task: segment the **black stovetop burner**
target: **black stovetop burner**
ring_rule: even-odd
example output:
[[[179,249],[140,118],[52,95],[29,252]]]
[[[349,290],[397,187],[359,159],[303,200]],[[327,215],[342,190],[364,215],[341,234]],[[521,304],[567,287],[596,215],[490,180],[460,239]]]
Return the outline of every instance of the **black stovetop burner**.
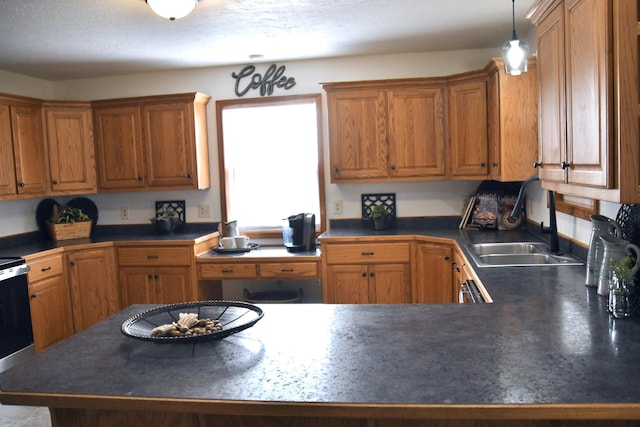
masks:
[[[9,268],[20,265],[25,264],[25,260],[19,257],[7,257],[3,258],[0,258],[0,270]]]

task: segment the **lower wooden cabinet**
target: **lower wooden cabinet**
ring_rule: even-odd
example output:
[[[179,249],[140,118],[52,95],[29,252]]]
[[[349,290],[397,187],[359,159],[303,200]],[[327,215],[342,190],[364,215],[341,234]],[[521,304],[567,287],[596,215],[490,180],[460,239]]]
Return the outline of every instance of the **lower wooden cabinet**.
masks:
[[[39,352],[73,335],[74,329],[69,288],[64,273],[62,254],[57,254],[40,258],[28,258],[27,263],[31,269],[28,275],[28,287],[30,299],[30,308],[35,351]]]
[[[323,244],[323,265],[325,270],[323,292],[323,298],[326,303],[412,303],[411,286],[411,244],[407,242],[391,242],[387,243],[357,242],[346,240],[338,244]]]
[[[172,304],[191,301],[190,282],[191,269],[187,267],[159,267],[155,268],[143,267],[124,267],[120,269],[120,282],[123,308],[133,304]]]
[[[453,247],[449,245],[437,243],[418,243],[416,251],[416,276],[414,281],[413,298],[413,302],[418,303],[451,303],[455,301],[454,297],[452,269],[453,261]]]
[[[327,267],[327,280],[325,292],[326,303],[355,304],[387,303],[392,304],[411,302],[411,285],[410,266],[406,264],[334,265]]]
[[[115,270],[114,251],[112,247],[104,248],[82,249],[69,252],[66,256],[68,275],[72,301],[75,332],[79,332],[103,320],[121,309],[118,285],[115,279]]]

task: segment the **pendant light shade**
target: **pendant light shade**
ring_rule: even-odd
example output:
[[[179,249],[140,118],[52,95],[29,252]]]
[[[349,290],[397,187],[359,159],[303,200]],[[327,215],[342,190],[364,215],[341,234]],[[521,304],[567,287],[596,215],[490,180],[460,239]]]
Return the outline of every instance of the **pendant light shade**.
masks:
[[[513,27],[511,40],[504,43],[502,49],[502,54],[506,72],[512,75],[518,75],[527,72],[528,52],[528,44],[523,40],[519,40],[515,28],[515,0],[512,0],[512,19]]]
[[[162,17],[173,21],[187,16],[195,7],[198,1],[199,0],[146,0],[147,3],[155,13]]]

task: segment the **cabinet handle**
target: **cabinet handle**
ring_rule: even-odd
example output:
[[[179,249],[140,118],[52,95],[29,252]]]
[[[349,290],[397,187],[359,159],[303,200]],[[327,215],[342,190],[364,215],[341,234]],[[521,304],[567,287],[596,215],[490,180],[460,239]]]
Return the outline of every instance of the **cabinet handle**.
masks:
[[[456,272],[461,272],[461,269],[459,267],[455,267],[454,270]]]
[[[52,268],[51,266],[47,266],[49,267],[41,268],[41,272],[45,272],[51,270]]]
[[[361,252],[361,255],[364,256],[370,256],[374,255],[374,252]]]
[[[486,165],[486,163],[485,162],[481,162],[480,165],[481,167],[485,167]]]
[[[393,172],[394,171],[396,170],[396,166],[395,165],[391,165],[390,168]]]
[[[223,268],[222,273],[233,273],[234,270],[232,269],[224,269]]]
[[[138,181],[142,181],[142,177],[140,176],[138,176],[137,179]]]
[[[148,254],[147,259],[158,259],[158,256],[156,255],[149,255]]]
[[[338,167],[334,167],[333,170],[334,173],[337,174],[339,173],[339,169]]]
[[[571,164],[564,161],[561,162],[561,167],[563,170],[571,167]]]
[[[153,277],[150,273],[148,276],[148,279],[152,279]]]
[[[367,273],[366,272],[362,272],[362,277],[365,278],[367,277]]]
[[[494,168],[498,166],[498,163],[497,162],[493,162],[492,165]]]
[[[294,272],[294,269],[281,269],[281,272],[286,273],[290,273]]]
[[[370,272],[369,275],[370,277],[374,277],[375,275],[375,273],[374,272]]]
[[[70,266],[75,266],[75,262],[74,261],[70,261],[69,265],[70,263]]]
[[[445,260],[447,261],[451,259],[450,258],[449,256],[445,256],[444,259]]]
[[[155,278],[156,280],[160,278],[159,277],[156,273],[154,276],[154,280]]]
[[[533,164],[534,169],[535,168],[542,167],[542,162],[535,161]]]
[[[19,185],[19,187],[25,187],[25,183],[24,182],[20,182]]]
[[[52,182],[53,185],[57,185],[58,183],[58,181],[54,179]]]
[[[32,294],[29,296],[33,299],[37,297],[37,294]]]
[[[187,178],[191,179],[192,178],[192,174],[190,173],[188,173],[187,176]]]

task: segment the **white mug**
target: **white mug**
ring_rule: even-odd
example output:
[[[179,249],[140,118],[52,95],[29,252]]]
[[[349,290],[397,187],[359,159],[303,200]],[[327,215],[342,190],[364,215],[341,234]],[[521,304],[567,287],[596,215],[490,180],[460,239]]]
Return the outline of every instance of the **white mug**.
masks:
[[[242,236],[236,236],[234,237],[235,241],[235,244],[236,248],[246,248],[248,245],[249,241],[249,237],[241,235]]]
[[[232,249],[236,247],[235,245],[235,241],[234,237],[223,237],[221,240],[221,244],[224,249]]]

